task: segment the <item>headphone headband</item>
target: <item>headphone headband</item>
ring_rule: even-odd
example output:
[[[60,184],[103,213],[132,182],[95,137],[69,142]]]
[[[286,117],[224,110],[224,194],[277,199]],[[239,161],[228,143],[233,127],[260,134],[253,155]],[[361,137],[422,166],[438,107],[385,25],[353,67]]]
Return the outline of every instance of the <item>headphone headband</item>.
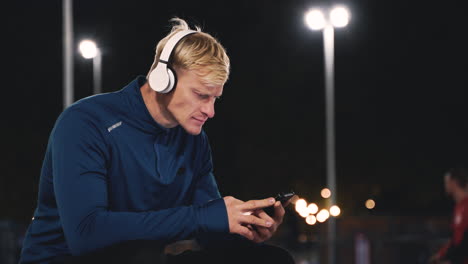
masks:
[[[169,58],[174,48],[181,39],[186,36],[198,32],[193,30],[184,30],[174,34],[166,43],[157,62],[157,64],[150,74],[148,80],[150,87],[154,90],[161,93],[167,93],[171,91],[176,85],[177,81],[177,77],[174,71],[168,66]]]
[[[184,30],[179,32],[178,32],[171,37],[167,42],[164,47],[159,59],[159,61],[164,63],[167,64],[169,60],[170,54],[171,56],[172,51],[178,42],[184,37],[190,34],[196,33],[198,31],[190,30]]]

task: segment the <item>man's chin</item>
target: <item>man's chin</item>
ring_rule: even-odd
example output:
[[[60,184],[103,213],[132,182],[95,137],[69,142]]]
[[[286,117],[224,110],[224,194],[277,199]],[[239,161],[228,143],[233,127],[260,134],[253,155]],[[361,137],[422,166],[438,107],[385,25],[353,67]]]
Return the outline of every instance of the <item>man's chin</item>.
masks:
[[[200,134],[202,129],[202,127],[196,127],[192,126],[188,127],[183,126],[184,130],[188,133],[195,136]]]

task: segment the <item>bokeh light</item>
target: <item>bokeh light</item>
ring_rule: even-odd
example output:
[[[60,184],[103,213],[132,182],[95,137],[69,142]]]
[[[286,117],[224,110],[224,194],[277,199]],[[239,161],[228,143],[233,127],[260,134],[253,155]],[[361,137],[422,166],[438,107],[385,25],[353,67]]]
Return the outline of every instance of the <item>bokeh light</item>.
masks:
[[[365,203],[365,205],[367,209],[371,209],[375,208],[375,204],[376,205],[374,200],[372,199],[368,199]]]
[[[317,213],[319,208],[318,207],[315,203],[312,203],[307,206],[307,207],[309,214],[315,214]]]
[[[298,201],[297,199],[295,206],[295,210],[299,213],[302,209],[307,207],[307,203],[305,199],[299,199]]]
[[[335,217],[339,215],[340,215],[341,211],[341,210],[337,205],[333,205],[332,207],[331,205],[330,211],[330,215],[335,216]]]
[[[328,198],[331,196],[331,192],[330,189],[326,188],[323,188],[321,191],[321,196],[324,198]]]
[[[330,216],[328,210],[324,209],[322,209],[317,215],[316,217],[318,222],[322,222],[321,223],[326,221],[329,217]]]
[[[310,215],[306,217],[306,223],[309,225],[314,225],[317,221],[316,217],[314,215]]]

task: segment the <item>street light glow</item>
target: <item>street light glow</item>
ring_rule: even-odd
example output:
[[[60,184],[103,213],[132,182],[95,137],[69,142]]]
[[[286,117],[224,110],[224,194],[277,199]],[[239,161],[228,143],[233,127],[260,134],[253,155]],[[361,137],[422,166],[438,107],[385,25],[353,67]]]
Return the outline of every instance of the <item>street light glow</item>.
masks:
[[[325,27],[326,23],[326,21],[324,15],[322,11],[318,9],[311,9],[306,13],[305,17],[305,21],[309,28],[311,28],[313,30],[319,30]]]
[[[343,27],[347,25],[349,21],[350,14],[346,8],[342,6],[338,6],[338,7],[333,8],[330,13],[330,19],[333,26],[338,27]]]
[[[89,59],[93,58],[97,56],[99,52],[95,42],[90,40],[84,40],[80,42],[79,46],[79,50],[83,57],[87,59]]]

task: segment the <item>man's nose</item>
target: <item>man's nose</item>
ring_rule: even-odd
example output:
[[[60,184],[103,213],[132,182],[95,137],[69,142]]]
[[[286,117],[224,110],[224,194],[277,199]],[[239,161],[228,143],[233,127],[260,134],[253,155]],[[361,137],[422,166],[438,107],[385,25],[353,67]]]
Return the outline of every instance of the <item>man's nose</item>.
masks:
[[[214,100],[210,100],[210,101],[204,104],[201,109],[202,113],[206,115],[209,118],[213,118],[215,114],[214,105]]]

